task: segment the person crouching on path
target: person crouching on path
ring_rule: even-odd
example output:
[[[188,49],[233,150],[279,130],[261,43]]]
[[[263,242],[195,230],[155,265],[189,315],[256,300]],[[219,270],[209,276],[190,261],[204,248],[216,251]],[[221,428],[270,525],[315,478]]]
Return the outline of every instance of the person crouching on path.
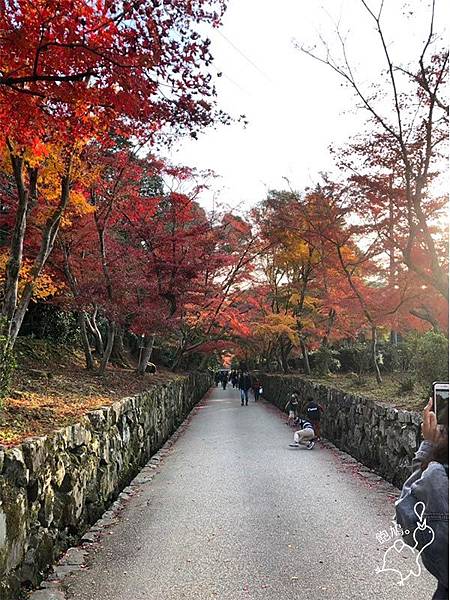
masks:
[[[244,400],[246,405],[248,405],[248,392],[252,385],[251,378],[248,372],[249,371],[245,371],[239,375],[239,386],[241,398],[241,405],[244,406]]]
[[[293,393],[289,399],[285,406],[285,410],[289,411],[288,412],[288,420],[287,424],[291,426],[293,426],[298,406],[298,397],[296,393]]]
[[[308,420],[312,423],[314,430],[316,438],[320,440],[320,425],[321,413],[323,413],[323,407],[311,399],[308,402],[306,406],[306,413]]]
[[[300,419],[299,424],[300,429],[294,433],[294,446],[298,446],[303,443],[304,444],[313,440],[315,436],[314,429],[312,423],[306,420]]]

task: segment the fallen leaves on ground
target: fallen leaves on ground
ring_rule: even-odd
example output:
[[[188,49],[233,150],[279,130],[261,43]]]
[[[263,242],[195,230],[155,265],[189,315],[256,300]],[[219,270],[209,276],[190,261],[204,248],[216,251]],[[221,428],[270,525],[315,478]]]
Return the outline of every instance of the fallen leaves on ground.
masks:
[[[155,374],[147,374],[143,377],[137,376],[133,369],[110,367],[104,377],[84,369],[83,354],[77,351],[59,346],[52,346],[41,340],[19,339],[17,351],[20,366],[15,373],[9,396],[3,400],[3,407],[0,413],[0,444],[9,447],[19,444],[26,438],[48,434],[56,429],[77,422],[86,412],[108,405],[121,398],[133,395],[148,389],[154,385],[176,378],[175,374],[169,371],[161,371]]]

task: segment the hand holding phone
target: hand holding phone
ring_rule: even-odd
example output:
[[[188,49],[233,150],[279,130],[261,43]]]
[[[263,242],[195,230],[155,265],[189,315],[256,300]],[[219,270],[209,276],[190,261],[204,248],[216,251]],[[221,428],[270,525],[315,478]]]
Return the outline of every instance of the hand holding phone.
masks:
[[[448,427],[448,416],[449,394],[449,382],[433,382],[433,410],[435,414],[439,425],[444,425]]]
[[[434,406],[432,397],[428,403],[423,412],[423,420],[421,428],[422,432],[423,439],[432,443],[438,443],[441,436],[441,432],[437,424],[436,415],[433,411]]]

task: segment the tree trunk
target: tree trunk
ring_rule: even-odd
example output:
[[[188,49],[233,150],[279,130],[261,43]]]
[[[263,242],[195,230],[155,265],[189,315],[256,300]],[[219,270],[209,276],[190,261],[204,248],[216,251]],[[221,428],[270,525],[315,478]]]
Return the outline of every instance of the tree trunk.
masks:
[[[208,354],[204,354],[202,358],[199,366],[198,369],[200,371],[206,370],[206,366],[210,357],[209,356]]]
[[[94,339],[97,354],[102,358],[104,354],[104,345],[102,337],[97,325],[96,319],[97,311],[96,307],[90,319],[86,314],[86,323]]]
[[[392,193],[393,195],[393,178],[391,174],[389,181],[389,219],[388,223],[389,239],[388,245],[389,259],[389,284],[392,289],[396,284],[396,263],[395,254],[394,233],[394,203]],[[390,332],[390,344],[397,346],[398,344],[398,336],[396,330],[392,329]]]
[[[329,343],[329,337],[331,334],[332,329],[336,318],[336,312],[332,307],[329,311],[327,321],[327,328],[324,336],[322,340],[322,346],[324,347],[328,347]]]
[[[7,345],[12,348],[14,344],[14,339],[12,339],[12,332],[17,329],[16,322],[16,310],[18,299],[18,286],[23,257],[23,247],[25,234],[27,223],[27,216],[30,197],[35,197],[37,190],[37,181],[38,173],[37,169],[29,169],[29,188],[27,189],[25,185],[23,169],[24,167],[24,162],[22,157],[15,156],[8,141],[10,159],[17,191],[18,199],[18,207],[16,213],[15,222],[9,250],[9,258],[6,267],[6,275],[4,287],[4,296],[1,314],[6,319],[4,335],[9,339]]]
[[[19,194],[19,203],[17,211],[15,226],[13,231],[9,253],[9,259],[6,268],[6,279],[4,288],[5,290],[2,308],[2,316],[6,318],[9,326],[8,330],[6,334],[10,332],[17,302],[19,274],[22,265],[23,253],[23,244],[26,227],[26,220],[28,201],[28,193]]]
[[[43,270],[54,245],[59,226],[70,196],[70,183],[71,157],[66,166],[66,173],[61,179],[61,187],[59,203],[57,207],[47,220],[44,227],[39,251],[33,263],[30,273],[31,278],[26,284],[19,300],[17,296],[17,289],[23,246],[23,238],[25,234],[26,220],[26,210],[21,225],[23,232],[18,232],[18,242],[15,248],[11,247],[11,253],[14,249],[15,256],[12,265],[14,277],[9,278],[10,289],[5,288],[5,294],[9,296],[4,308],[7,312],[6,316],[8,320],[8,347],[13,348],[32,296],[35,284]],[[29,194],[25,191],[25,197],[28,198]],[[20,262],[16,261],[20,255]]]
[[[397,346],[398,344],[398,332],[395,330],[391,330],[390,333],[390,343],[393,345]]]
[[[381,372],[380,374],[379,366],[377,360],[377,334],[376,327],[372,325],[372,360],[375,371],[377,383],[380,384],[382,383]]]
[[[305,370],[307,375],[311,375],[311,371],[307,347],[303,340],[301,338],[300,343],[301,347],[303,356]]]
[[[183,340],[180,344],[178,348],[175,356],[172,363],[171,369],[172,371],[176,371],[179,367],[182,360],[184,354],[187,348],[187,340]]]
[[[105,374],[108,363],[113,349],[116,330],[115,324],[109,321],[108,328],[108,335],[106,348],[100,365],[99,374],[103,376]]]
[[[139,375],[143,376],[145,374],[148,363],[151,357],[154,345],[155,339],[155,334],[150,336],[146,336],[145,340],[145,344],[140,356],[140,359],[137,371]]]
[[[61,187],[61,195],[58,207],[47,221],[43,233],[39,252],[30,271],[31,280],[26,283],[19,302],[16,308],[12,326],[10,332],[11,344],[14,345],[34,291],[34,284],[40,276],[46,264],[48,258],[53,248],[62,215],[69,200],[70,192],[70,180],[68,175],[62,178]]]
[[[78,314],[78,322],[80,327],[81,333],[81,338],[86,361],[86,370],[93,370],[94,364],[90,344],[86,327],[86,317],[84,311],[80,311]]]
[[[441,329],[439,324],[433,315],[430,311],[428,307],[423,306],[416,309],[410,309],[409,313],[418,318],[426,321],[431,324],[435,332],[440,333]]]
[[[127,356],[123,343],[123,337],[124,333],[123,328],[117,328],[110,360],[115,364],[123,368],[127,368],[131,369],[132,367]]]
[[[282,369],[284,373],[288,373],[289,369],[287,359],[287,352],[283,342],[280,345],[280,356]]]

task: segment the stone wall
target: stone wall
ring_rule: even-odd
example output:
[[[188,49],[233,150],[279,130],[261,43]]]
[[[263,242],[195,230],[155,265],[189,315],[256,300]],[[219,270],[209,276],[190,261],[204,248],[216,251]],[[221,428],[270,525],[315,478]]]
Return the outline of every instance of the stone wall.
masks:
[[[264,398],[283,410],[290,394],[295,390],[299,390],[303,399],[313,399],[323,406],[324,412],[321,422],[321,435],[398,487],[400,487],[411,472],[410,467],[413,456],[419,444],[421,416],[417,413],[400,410],[377,403],[370,399],[352,394],[308,380],[299,376],[259,374],[264,390]]]
[[[148,391],[88,413],[79,423],[56,431],[50,435],[31,439],[12,449],[0,448],[0,599],[7,600],[18,598],[21,588],[39,583],[44,573],[63,551],[75,543],[91,524],[97,520],[119,493],[184,420],[190,411],[210,387],[210,376],[200,373],[178,377],[167,384],[155,386]]]

